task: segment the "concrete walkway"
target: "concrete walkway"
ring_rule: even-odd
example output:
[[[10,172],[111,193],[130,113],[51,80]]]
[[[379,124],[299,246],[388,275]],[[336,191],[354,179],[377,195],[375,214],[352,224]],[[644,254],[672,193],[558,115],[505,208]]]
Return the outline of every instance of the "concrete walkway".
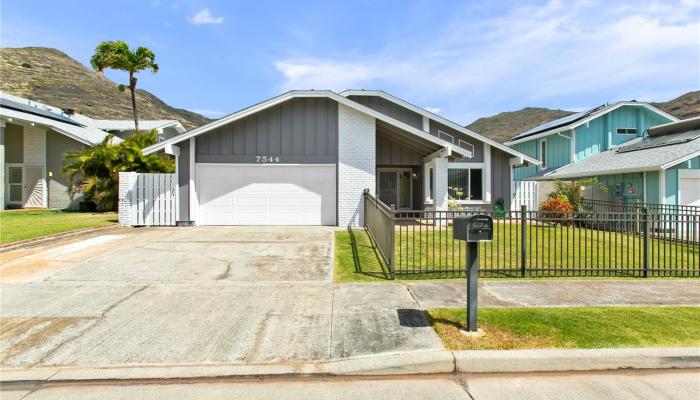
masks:
[[[464,282],[332,284],[333,228],[320,227],[235,227],[199,228],[122,229],[106,234],[96,234],[0,254],[0,368],[19,367],[73,366],[78,367],[176,364],[203,365],[261,363],[302,360],[324,360],[383,353],[442,350],[442,344],[420,310],[438,307],[464,307]],[[483,281],[480,306],[651,305],[700,305],[700,280],[587,281],[575,280],[530,281]]]
[[[636,280],[572,280],[557,279],[553,280],[497,280],[481,281],[479,291],[479,307],[557,307],[580,306],[700,306],[700,279],[676,280],[660,280],[656,279]],[[452,282],[430,282],[410,283],[406,285],[422,309],[466,307],[466,282]]]

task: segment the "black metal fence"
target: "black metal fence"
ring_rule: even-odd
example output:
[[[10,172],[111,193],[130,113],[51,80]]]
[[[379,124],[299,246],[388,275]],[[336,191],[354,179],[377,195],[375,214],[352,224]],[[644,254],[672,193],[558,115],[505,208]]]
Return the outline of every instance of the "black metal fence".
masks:
[[[640,212],[645,208],[651,213],[675,214],[682,215],[700,215],[700,207],[684,205],[675,205],[651,203],[633,202],[627,202],[600,200],[583,199],[581,202],[583,210],[598,212],[614,212],[633,213]]]
[[[494,218],[494,241],[480,243],[480,275],[487,277],[593,277],[597,276],[632,277],[700,277],[700,213],[683,215],[681,219],[677,214],[650,212],[642,208],[632,212],[602,212],[546,213],[523,209],[519,211],[501,212],[485,211]],[[392,210],[366,193],[365,205],[366,226],[375,245],[379,247],[391,275],[420,275],[433,278],[463,276],[465,272],[466,243],[453,239],[451,223],[455,216],[477,211]],[[383,210],[380,218],[371,215],[371,208],[379,206]],[[393,243],[389,237],[387,231],[393,231]]]

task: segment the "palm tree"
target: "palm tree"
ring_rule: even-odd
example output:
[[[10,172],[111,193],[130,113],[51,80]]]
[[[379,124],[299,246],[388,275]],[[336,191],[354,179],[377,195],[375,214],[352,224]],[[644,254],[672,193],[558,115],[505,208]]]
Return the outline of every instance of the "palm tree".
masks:
[[[134,172],[171,173],[175,171],[174,161],[166,155],[151,154],[147,155],[142,155],[142,149],[157,143],[157,134],[155,130],[141,132],[135,131],[133,135],[119,143],[113,143],[113,137],[110,133],[101,144],[79,150],[69,151],[64,154],[64,164],[62,172],[70,181],[69,193],[72,199],[76,194],[83,193],[87,200],[95,202],[100,210],[112,210],[117,206],[119,172],[134,171]]]
[[[129,82],[128,86],[119,84],[119,88],[122,92],[127,86],[131,94],[132,108],[135,125],[135,132],[139,132],[135,91],[137,80],[135,73],[148,69],[155,74],[159,68],[155,61],[155,55],[150,49],[143,47],[139,47],[133,52],[125,41],[119,41],[110,41],[102,42],[96,47],[95,52],[91,59],[91,66],[98,72],[102,74],[106,68],[125,71],[129,73]]]

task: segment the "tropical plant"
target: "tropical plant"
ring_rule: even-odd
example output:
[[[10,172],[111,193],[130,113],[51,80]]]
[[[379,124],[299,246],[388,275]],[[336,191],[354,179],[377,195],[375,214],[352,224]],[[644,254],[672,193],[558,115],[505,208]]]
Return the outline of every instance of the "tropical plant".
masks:
[[[98,145],[65,153],[62,172],[70,181],[69,194],[72,199],[76,194],[83,193],[87,201],[94,201],[100,210],[114,210],[117,204],[119,172],[133,171],[138,172],[152,172],[171,173],[175,171],[174,161],[168,156],[155,154],[143,155],[141,150],[157,142],[157,132],[153,130],[142,132],[134,132],[132,136],[119,143],[114,143],[113,135],[109,135]]]
[[[582,187],[596,185],[600,187],[604,191],[608,191],[607,186],[601,184],[597,178],[583,178],[585,179],[576,180],[569,182],[558,180],[554,182],[554,191],[549,194],[547,198],[551,199],[558,198],[566,201],[576,210],[580,210],[582,206],[583,195],[582,192]]]
[[[155,61],[155,55],[150,49],[143,47],[139,47],[133,52],[125,41],[107,41],[99,43],[91,59],[91,64],[96,71],[103,74],[106,68],[125,71],[129,74],[129,81],[128,85],[119,85],[119,90],[124,91],[127,87],[131,93],[132,108],[135,126],[135,131],[138,131],[138,119],[135,93],[137,81],[136,73],[149,69],[153,74],[157,72],[159,68]]]

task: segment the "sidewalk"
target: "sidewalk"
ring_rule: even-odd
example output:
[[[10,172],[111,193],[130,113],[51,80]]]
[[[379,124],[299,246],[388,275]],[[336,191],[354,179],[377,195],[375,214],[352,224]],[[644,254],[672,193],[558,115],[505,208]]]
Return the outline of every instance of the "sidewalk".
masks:
[[[482,280],[479,286],[479,307],[565,307],[588,306],[700,306],[700,279],[672,280],[649,279],[643,280],[573,280],[555,279],[557,280]],[[466,282],[421,282],[405,284],[422,309],[466,307]]]

